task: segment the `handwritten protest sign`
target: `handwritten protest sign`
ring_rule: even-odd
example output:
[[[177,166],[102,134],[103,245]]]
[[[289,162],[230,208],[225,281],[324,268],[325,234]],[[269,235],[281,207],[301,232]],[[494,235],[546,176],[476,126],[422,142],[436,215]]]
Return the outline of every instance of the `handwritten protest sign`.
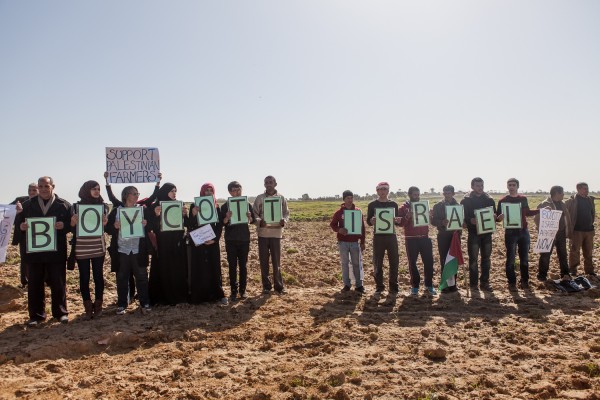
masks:
[[[214,203],[214,199],[212,195],[207,196],[194,197],[196,207],[198,207],[198,215],[197,213],[198,224],[201,225],[209,224],[218,222],[218,216],[216,208]]]
[[[540,209],[540,220],[538,230],[538,238],[534,249],[534,253],[546,253],[551,251],[553,242],[559,227],[559,223],[562,213],[560,210],[554,210]]]
[[[242,196],[238,197],[228,197],[228,207],[232,214],[230,220],[230,225],[243,224],[248,224],[248,218],[247,214],[248,210],[248,202],[246,196]]]
[[[140,207],[120,207],[118,213],[118,218],[120,222],[120,236],[124,239],[145,237],[143,221],[143,209]]]
[[[446,228],[448,232],[449,231],[461,230],[463,229],[462,225],[464,220],[464,209],[462,205],[446,205],[445,207],[446,217],[447,221],[448,219],[448,224]]]
[[[161,209],[160,222],[160,228],[162,232],[167,231],[176,231],[184,229],[183,224],[183,213],[182,215],[183,203],[180,201],[161,201],[160,204]]]
[[[16,205],[0,205],[0,262],[6,262],[6,254],[9,243],[12,228],[16,214]]]
[[[348,231],[348,235],[362,235],[362,212],[359,210],[344,210],[343,215],[344,224],[344,228]]]
[[[77,225],[76,232],[76,237],[99,237],[103,235],[103,225],[104,205],[91,205],[77,204],[77,211],[79,218]]]
[[[411,202],[411,208],[413,224],[414,227],[428,226],[430,222],[430,210],[428,201],[418,201],[416,202]]]
[[[39,217],[35,218],[26,218],[27,228],[27,244],[26,249],[27,253],[44,252],[56,251],[56,231],[55,227],[56,219],[55,217]]]
[[[391,208],[375,208],[375,219],[376,217],[374,234],[394,234],[394,225],[395,209],[390,207]]]
[[[503,225],[505,229],[522,229],[521,207],[521,203],[501,203],[501,212],[504,216],[503,221]]]
[[[263,219],[267,225],[271,225],[280,224],[282,217],[282,202],[280,196],[274,196],[270,197],[265,197],[263,207]]]
[[[159,182],[160,165],[159,152],[157,148],[139,148],[117,147],[106,147],[106,170],[108,173],[108,182],[113,183],[136,183]]]
[[[194,230],[189,233],[195,245],[198,246],[206,242],[215,238],[216,236],[213,230],[211,225],[204,225],[199,228]]]
[[[477,233],[479,235],[496,232],[496,227],[493,207],[487,207],[485,208],[478,209],[473,213],[475,213]]]

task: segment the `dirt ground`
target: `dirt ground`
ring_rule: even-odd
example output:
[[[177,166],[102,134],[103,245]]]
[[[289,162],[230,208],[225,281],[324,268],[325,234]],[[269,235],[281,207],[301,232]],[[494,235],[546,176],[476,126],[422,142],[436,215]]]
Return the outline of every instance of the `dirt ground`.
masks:
[[[335,236],[326,222],[291,223],[284,235],[282,264],[289,294],[264,296],[261,291],[256,242],[252,246],[249,273],[249,299],[225,306],[215,304],[157,307],[148,315],[142,315],[136,305],[124,316],[115,315],[116,287],[110,267],[106,265],[105,315],[85,322],[78,287],[78,271],[68,271],[68,302],[70,321],[66,326],[51,320],[35,328],[27,328],[26,292],[19,288],[17,248],[9,249],[8,262],[0,267],[0,399],[92,399],[404,399],[549,399],[600,399],[600,317],[598,288],[567,296],[536,282],[537,256],[531,252],[532,290],[508,293],[504,272],[503,231],[495,233],[491,277],[495,291],[468,295],[461,280],[460,292],[433,297],[410,297],[404,239],[399,232],[401,254],[400,295],[374,297],[370,236],[364,257],[367,293],[362,297],[353,292],[341,293],[341,275]],[[550,277],[558,278],[558,266],[553,258]],[[436,253],[435,284],[439,283],[439,260]],[[226,265],[223,260],[224,283],[228,282]]]

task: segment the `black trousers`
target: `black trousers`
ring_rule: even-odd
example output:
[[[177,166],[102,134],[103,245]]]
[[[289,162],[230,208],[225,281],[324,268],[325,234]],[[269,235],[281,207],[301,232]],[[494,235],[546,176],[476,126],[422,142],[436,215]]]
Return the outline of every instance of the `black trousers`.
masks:
[[[66,262],[60,263],[34,263],[30,264],[28,290],[28,306],[29,316],[31,320],[42,321],[46,319],[45,304],[45,277],[51,290],[51,304],[52,316],[57,319],[64,315],[68,315],[66,300]]]
[[[231,240],[225,242],[225,244],[229,269],[229,277],[231,292],[231,294],[244,293],[246,292],[247,280],[247,264],[250,247],[250,242]],[[238,264],[239,266],[239,282],[238,279]]]
[[[568,254],[567,247],[565,230],[562,231],[558,231],[551,248],[549,252],[545,253],[540,253],[539,262],[539,268],[537,276],[539,280],[546,280],[548,274],[552,252],[555,247],[558,258],[560,267],[561,277],[569,274]]]
[[[420,254],[424,269],[424,283],[425,287],[433,287],[433,257],[432,242],[430,238],[406,238],[406,247],[409,264],[409,269],[411,284],[411,288],[418,288],[420,285],[420,276],[417,264],[418,257]]]

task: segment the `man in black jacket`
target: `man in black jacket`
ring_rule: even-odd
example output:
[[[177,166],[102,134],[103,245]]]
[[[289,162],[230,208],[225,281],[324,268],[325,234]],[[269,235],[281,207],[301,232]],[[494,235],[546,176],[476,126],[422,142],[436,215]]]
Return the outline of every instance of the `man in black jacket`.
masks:
[[[21,234],[21,231],[17,224],[15,218],[15,227],[13,236],[12,245],[19,245],[20,257],[20,279],[22,287],[25,287],[28,283],[28,272],[29,268],[27,263],[25,260],[26,247],[25,236]],[[38,195],[38,184],[34,182],[29,184],[28,189],[28,195],[17,197],[13,202],[9,203],[13,205],[22,204],[26,201]]]
[[[28,325],[34,326],[46,319],[45,304],[44,279],[46,277],[51,290],[52,316],[62,323],[68,323],[68,314],[66,300],[66,276],[67,242],[66,235],[70,230],[71,204],[54,194],[55,185],[51,177],[45,176],[38,179],[38,186],[39,194],[23,203],[23,209],[17,216],[17,223],[23,235],[27,234],[28,224],[26,219],[38,217],[56,217],[56,222],[52,228],[55,229],[56,250],[27,253],[25,258],[29,266],[28,303],[29,318]]]

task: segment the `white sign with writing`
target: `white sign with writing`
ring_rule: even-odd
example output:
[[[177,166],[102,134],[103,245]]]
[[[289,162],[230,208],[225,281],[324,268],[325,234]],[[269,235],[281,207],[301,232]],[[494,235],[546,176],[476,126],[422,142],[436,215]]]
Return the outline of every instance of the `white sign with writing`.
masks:
[[[7,249],[10,239],[12,229],[16,215],[16,205],[4,205],[0,204],[0,262],[5,262]]]
[[[553,242],[559,227],[559,223],[562,213],[560,210],[556,210],[540,209],[540,217],[538,237],[534,250],[535,253],[546,253],[551,251]]]
[[[190,232],[189,233],[195,245],[197,246],[201,245],[210,240],[214,239],[216,236],[212,228],[212,226],[207,224],[202,226],[201,227]]]
[[[113,183],[138,183],[159,182],[160,163],[159,152],[157,148],[150,148],[142,147],[138,148],[118,147],[106,147],[106,170],[108,173],[108,182]]]

